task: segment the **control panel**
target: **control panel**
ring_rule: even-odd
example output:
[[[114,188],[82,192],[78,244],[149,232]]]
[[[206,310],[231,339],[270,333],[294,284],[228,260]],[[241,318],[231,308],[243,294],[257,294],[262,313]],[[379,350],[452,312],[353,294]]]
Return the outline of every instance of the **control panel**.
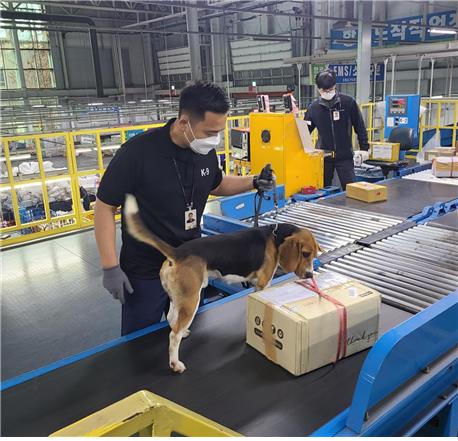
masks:
[[[384,135],[385,139],[388,139],[392,130],[396,127],[408,127],[413,129],[414,133],[414,138],[418,141],[418,134],[420,118],[420,95],[388,95],[386,98],[385,123]]]
[[[230,133],[231,137],[232,156],[236,159],[250,161],[250,132],[249,128],[233,128]]]

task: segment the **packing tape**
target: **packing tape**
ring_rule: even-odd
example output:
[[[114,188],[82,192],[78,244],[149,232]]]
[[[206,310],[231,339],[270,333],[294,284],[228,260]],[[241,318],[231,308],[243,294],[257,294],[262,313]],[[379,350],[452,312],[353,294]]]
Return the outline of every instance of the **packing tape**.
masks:
[[[320,298],[324,298],[335,305],[339,320],[339,329],[337,351],[334,363],[340,359],[346,357],[347,341],[347,313],[346,306],[336,299],[331,296],[320,290],[314,279],[312,279],[312,283],[309,283],[304,280],[299,280],[295,282],[307,289],[311,290],[320,296]]]
[[[275,339],[274,335],[272,331],[273,325],[273,315],[275,306],[272,302],[267,302],[264,307],[264,314],[262,325],[262,330],[263,332],[262,337],[264,342],[265,350],[265,354],[268,359],[277,364],[277,351],[274,340]]]

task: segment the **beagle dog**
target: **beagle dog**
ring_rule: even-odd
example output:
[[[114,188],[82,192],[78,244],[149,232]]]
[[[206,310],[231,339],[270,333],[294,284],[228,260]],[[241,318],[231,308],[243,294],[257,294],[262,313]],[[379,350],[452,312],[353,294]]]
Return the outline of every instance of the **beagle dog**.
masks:
[[[299,278],[313,278],[313,260],[321,249],[311,232],[307,229],[288,224],[282,224],[251,228],[237,232],[199,238],[186,242],[175,248],[169,245],[152,233],[145,225],[140,216],[135,196],[127,195],[124,210],[127,230],[135,239],[150,245],[160,251],[166,258],[160,270],[161,282],[171,301],[167,319],[171,328],[169,339],[169,365],[174,372],[182,373],[186,367],[179,359],[179,348],[182,338],[187,337],[199,304],[201,289],[207,286],[209,277],[219,278],[231,282],[249,281],[254,284],[257,290],[262,290],[269,285],[278,267],[287,273],[294,272]]]

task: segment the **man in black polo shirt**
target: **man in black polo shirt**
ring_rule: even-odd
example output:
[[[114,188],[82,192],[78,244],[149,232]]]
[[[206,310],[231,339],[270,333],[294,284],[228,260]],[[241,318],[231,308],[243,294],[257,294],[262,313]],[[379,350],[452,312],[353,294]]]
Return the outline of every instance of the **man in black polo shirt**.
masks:
[[[369,147],[366,129],[358,104],[352,97],[336,92],[336,76],[334,70],[325,70],[317,74],[315,81],[321,97],[314,101],[308,108],[304,118],[308,124],[310,133],[317,127],[318,131],[318,142],[317,147],[326,151],[324,166],[324,186],[332,185],[333,176],[336,169],[343,191],[347,184],[355,181],[352,142],[352,129],[353,127],[358,137],[360,149],[367,151]]]
[[[209,195],[225,196],[236,194],[258,188],[270,191],[273,187],[273,176],[263,171],[260,176],[223,176],[218,164],[215,148],[220,143],[220,133],[225,127],[229,105],[226,95],[220,87],[210,83],[197,82],[181,92],[178,118],[172,119],[163,127],[140,134],[123,144],[107,168],[99,187],[95,209],[95,233],[103,270],[103,286],[122,303],[122,336],[160,321],[164,311],[168,308],[169,300],[161,285],[159,271],[165,258],[161,253],[149,246],[137,241],[127,233],[124,219],[122,218],[122,246],[119,264],[116,250],[116,233],[114,215],[116,208],[124,203],[126,192],[136,196],[143,221],[154,233],[172,246],[176,246],[200,236],[200,221]]]

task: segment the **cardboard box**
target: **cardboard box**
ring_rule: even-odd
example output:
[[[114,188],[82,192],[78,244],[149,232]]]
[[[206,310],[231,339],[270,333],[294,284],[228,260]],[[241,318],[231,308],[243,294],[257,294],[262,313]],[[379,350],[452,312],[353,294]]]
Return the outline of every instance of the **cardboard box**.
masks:
[[[370,159],[390,162],[399,160],[400,150],[400,143],[392,143],[381,141],[377,141],[375,142],[369,142],[370,150]]]
[[[301,375],[336,361],[340,340],[341,348],[339,359],[364,350],[372,346],[377,341],[381,296],[377,291],[364,285],[357,281],[335,273],[327,272],[318,275],[316,279],[318,285],[323,292],[344,306],[346,313],[346,332],[340,333],[341,316],[339,311],[343,310],[330,301],[318,295],[293,281],[249,295],[247,311],[247,343],[260,352],[273,362],[281,366],[294,375]]]
[[[432,168],[432,174],[436,177],[446,177],[451,178],[453,177],[458,178],[458,157],[454,156],[452,157],[437,157],[433,159]]]
[[[431,161],[436,157],[450,157],[455,156],[456,152],[455,148],[453,147],[439,147],[431,149],[425,151],[424,157],[426,161]]]
[[[387,187],[367,182],[354,182],[356,183],[347,184],[346,189],[346,196],[350,198],[370,203],[375,202],[387,200]]]

